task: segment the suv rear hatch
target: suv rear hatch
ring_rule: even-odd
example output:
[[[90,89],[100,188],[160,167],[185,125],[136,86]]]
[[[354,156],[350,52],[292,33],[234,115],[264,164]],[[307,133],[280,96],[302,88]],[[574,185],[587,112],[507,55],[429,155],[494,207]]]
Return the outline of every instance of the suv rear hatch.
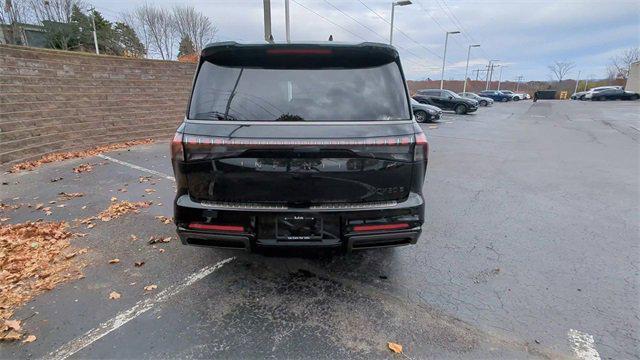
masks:
[[[395,49],[385,45],[371,44],[349,45],[288,45],[284,46],[244,45],[232,43],[205,49],[194,86],[188,118],[177,141],[183,141],[184,161],[180,165],[186,178],[189,195],[196,201],[224,203],[230,206],[240,203],[259,205],[301,207],[403,200],[408,196],[411,183],[416,139],[404,79]]]

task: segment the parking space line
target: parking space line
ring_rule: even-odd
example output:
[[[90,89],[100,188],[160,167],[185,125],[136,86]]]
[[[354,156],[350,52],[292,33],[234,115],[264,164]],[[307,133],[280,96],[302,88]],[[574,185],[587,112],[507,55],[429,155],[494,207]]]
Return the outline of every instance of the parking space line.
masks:
[[[568,335],[570,343],[572,350],[578,359],[585,360],[601,360],[600,356],[594,345],[594,339],[592,335],[576,330],[570,328]]]
[[[97,328],[92,329],[81,336],[62,346],[47,356],[48,359],[65,359],[73,355],[132,320],[151,309],[155,306],[166,301],[200,280],[216,271],[226,264],[234,260],[235,256],[221,261],[215,264],[204,268],[186,277],[182,283],[169,287],[164,290],[159,292],[154,296],[138,302],[131,308],[121,312],[109,320],[100,324]]]
[[[154,170],[145,168],[134,164],[113,158],[103,154],[98,154],[97,156],[103,159],[131,168],[141,171],[153,174],[175,182],[175,178],[174,177]]]

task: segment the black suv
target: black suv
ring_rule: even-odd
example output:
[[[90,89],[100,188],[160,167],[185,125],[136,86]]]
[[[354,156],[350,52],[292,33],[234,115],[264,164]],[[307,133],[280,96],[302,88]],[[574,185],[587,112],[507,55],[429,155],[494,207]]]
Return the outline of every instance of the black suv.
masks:
[[[428,146],[424,133],[412,117],[410,102],[398,53],[392,46],[374,43],[348,44],[241,44],[225,42],[209,45],[202,51],[186,117],[178,129],[172,142],[172,160],[177,186],[174,210],[177,231],[184,244],[253,250],[258,247],[342,247],[347,250],[415,244],[419,237],[424,219],[424,204],[422,189],[427,164]]]
[[[431,89],[425,89],[423,90],[418,90],[415,96],[413,97],[416,101],[436,106],[442,109],[453,110],[458,114],[465,114],[476,111],[478,108],[478,102],[472,99],[464,98],[449,90]]]

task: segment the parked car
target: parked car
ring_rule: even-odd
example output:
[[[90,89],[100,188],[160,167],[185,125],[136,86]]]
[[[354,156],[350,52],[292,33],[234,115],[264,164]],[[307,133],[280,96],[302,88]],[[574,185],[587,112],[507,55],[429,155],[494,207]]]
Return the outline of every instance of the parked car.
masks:
[[[424,202],[422,191],[427,164],[428,144],[425,135],[412,117],[409,97],[398,52],[391,45],[371,43],[349,44],[331,42],[307,44],[238,44],[234,42],[212,43],[202,50],[185,119],[179,127],[171,143],[172,161],[177,188],[174,204],[174,216],[177,232],[183,244],[251,250],[263,247],[360,249],[415,244],[421,232],[424,219]]]
[[[591,100],[592,98],[595,94],[605,90],[612,89],[617,89],[622,90],[622,86],[603,86],[599,87],[595,87],[591,89],[584,95],[583,99],[586,100]]]
[[[462,92],[464,93],[459,93],[460,96],[464,98],[468,98],[474,100],[476,100],[480,106],[485,106],[485,107],[493,104],[494,100],[490,98],[486,97],[482,97],[474,93],[470,92]]]
[[[531,99],[531,95],[528,93],[523,93],[524,97],[524,99],[528,100]]]
[[[435,106],[420,103],[413,99],[411,99],[411,105],[414,116],[417,122],[431,122],[440,119],[442,115],[442,110]]]
[[[584,100],[584,96],[589,92],[587,91],[580,91],[582,92],[577,92],[573,94],[572,94],[570,98],[573,100]]]
[[[515,93],[509,90],[500,90],[498,91],[504,94],[509,95],[510,95],[514,101],[524,100],[525,99],[525,95],[521,93]]]
[[[640,94],[634,92],[626,91],[620,88],[613,88],[609,89],[605,89],[594,93],[591,98],[592,101],[615,100],[636,100],[640,99]]]
[[[418,90],[416,94],[413,98],[418,102],[433,105],[445,110],[452,110],[456,112],[456,114],[466,114],[471,112],[475,112],[478,108],[478,102],[474,100],[461,97],[457,94],[449,90],[431,89],[425,89],[421,90]]]
[[[495,90],[486,90],[479,93],[478,94],[479,96],[486,97],[493,99],[495,101],[503,102],[507,102],[512,100],[512,98],[510,95],[504,94],[502,92]]]

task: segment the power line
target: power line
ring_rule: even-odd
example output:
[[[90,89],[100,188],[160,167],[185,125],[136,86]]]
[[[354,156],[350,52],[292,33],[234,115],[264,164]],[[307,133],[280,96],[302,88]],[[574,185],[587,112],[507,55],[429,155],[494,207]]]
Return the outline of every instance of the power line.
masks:
[[[417,41],[403,31],[397,27],[394,27],[394,30],[396,30],[405,37],[416,44],[421,47],[434,56],[440,59],[443,57],[439,55],[421,43]],[[374,10],[361,0],[357,0],[371,12],[384,21],[388,24],[390,25],[390,21],[389,21]]]

